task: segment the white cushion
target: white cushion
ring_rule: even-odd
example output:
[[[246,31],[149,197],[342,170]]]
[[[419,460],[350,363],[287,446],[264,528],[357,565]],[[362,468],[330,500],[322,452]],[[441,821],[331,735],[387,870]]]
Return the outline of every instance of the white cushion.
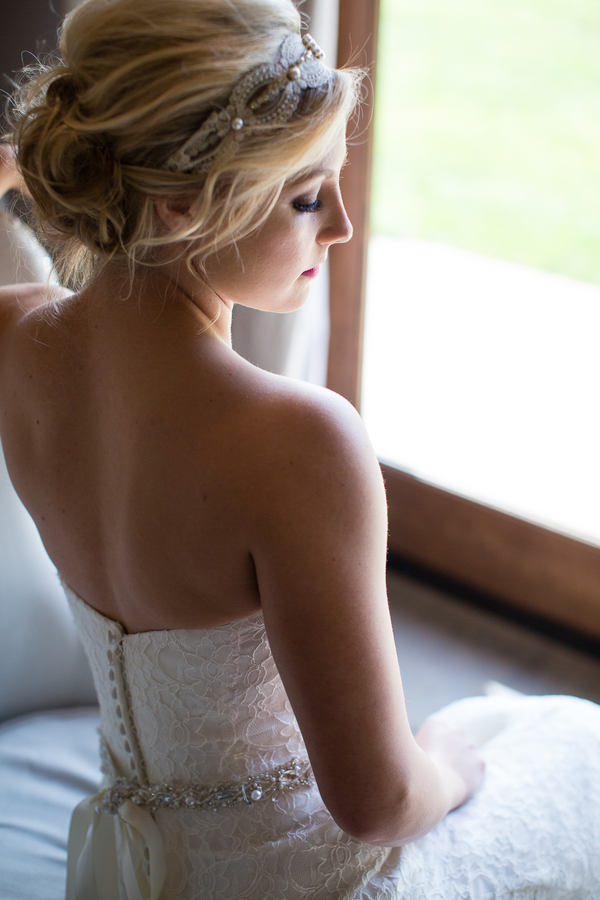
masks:
[[[0,871],[0,898],[8,900],[64,900],[65,892],[67,838],[72,810],[84,797],[96,792],[100,782],[98,736],[99,715],[96,707],[53,711],[15,719],[0,726]]]
[[[92,704],[96,699],[90,670],[54,566],[48,558],[34,523],[19,499],[10,482],[0,448],[0,622],[0,720],[32,711],[55,707]]]
[[[13,489],[0,447],[0,623],[0,720],[35,710],[96,702],[90,670],[54,567],[47,556],[35,525]],[[0,213],[0,285],[25,280],[48,280],[50,265],[47,257],[26,227],[10,223],[5,213]]]
[[[54,283],[55,279],[51,272],[51,262],[46,252],[36,240],[33,234],[26,226],[16,219],[5,210],[0,207],[0,285],[34,282],[46,283],[49,279]]]

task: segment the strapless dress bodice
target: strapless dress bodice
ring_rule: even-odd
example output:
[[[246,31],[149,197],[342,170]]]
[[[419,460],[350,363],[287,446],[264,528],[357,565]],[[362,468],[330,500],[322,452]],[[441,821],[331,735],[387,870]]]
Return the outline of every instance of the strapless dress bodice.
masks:
[[[111,755],[118,777],[138,777],[141,782],[199,781],[207,783],[244,778],[277,767],[296,757],[306,758],[305,745],[274,662],[267,639],[262,613],[225,625],[208,629],[154,631],[129,634],[116,622],[97,612],[65,585],[65,589],[92,668],[100,702],[103,740]]]
[[[199,896],[208,900],[282,900],[286,898],[349,900],[365,882],[376,877],[390,850],[357,842],[340,830],[325,808],[312,774],[303,739],[270,651],[262,614],[210,629],[182,629],[126,634],[120,624],[97,612],[63,583],[90,663],[99,698],[105,778],[102,790],[79,806],[73,816],[70,839],[67,900],[88,900],[100,884],[102,900],[198,900]],[[198,800],[208,794],[210,802]]]

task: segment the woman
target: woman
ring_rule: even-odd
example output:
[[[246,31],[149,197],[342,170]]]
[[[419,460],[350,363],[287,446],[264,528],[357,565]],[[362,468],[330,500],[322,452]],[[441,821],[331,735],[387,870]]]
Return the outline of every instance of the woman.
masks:
[[[432,719],[413,738],[407,720],[385,593],[386,509],[380,470],[357,413],[337,395],[256,369],[232,352],[229,334],[233,304],[282,312],[301,306],[330,246],[352,236],[340,193],[345,127],[355,102],[358,74],[329,70],[311,37],[299,38],[299,16],[288,0],[89,0],[66,21],[61,40],[62,62],[23,88],[12,140],[41,225],[59,252],[59,270],[76,292],[49,300],[42,285],[3,289],[0,298],[2,437],[12,478],[60,572],[92,665],[101,705],[105,784],[72,816],[67,891],[68,898],[326,898],[590,897],[600,891],[600,716],[593,704],[562,698],[466,701],[445,715],[488,730],[488,774],[482,789],[483,760],[464,732]]]

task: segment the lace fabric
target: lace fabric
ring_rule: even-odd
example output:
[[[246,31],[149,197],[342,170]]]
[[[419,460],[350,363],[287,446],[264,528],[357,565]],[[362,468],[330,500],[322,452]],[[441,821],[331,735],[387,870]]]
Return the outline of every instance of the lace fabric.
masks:
[[[585,701],[562,697],[518,698],[475,698],[451,705],[441,715],[487,737],[483,749],[488,768],[484,786],[472,801],[451,814],[423,839],[402,848],[378,847],[357,842],[339,829],[328,813],[314,784],[276,795],[274,799],[216,809],[133,809],[124,802],[116,815],[94,812],[95,797],[75,813],[70,868],[75,873],[78,859],[92,858],[96,841],[97,872],[113,870],[114,885],[95,885],[99,896],[129,900],[144,895],[156,900],[396,900],[564,900],[597,900],[600,896],[600,708]],[[216,629],[163,631],[126,635],[118,624],[95,612],[65,586],[93,671],[101,704],[102,730],[115,776],[144,785],[241,782],[307,757],[304,743],[271,654],[261,614]],[[69,897],[88,900],[80,863],[79,880],[72,874]]]

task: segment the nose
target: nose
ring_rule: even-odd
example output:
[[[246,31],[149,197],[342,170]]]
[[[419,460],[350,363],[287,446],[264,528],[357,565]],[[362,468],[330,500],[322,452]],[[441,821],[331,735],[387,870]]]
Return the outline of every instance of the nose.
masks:
[[[353,227],[347,215],[341,195],[338,195],[336,203],[332,206],[330,215],[324,223],[319,233],[317,240],[320,245],[324,246],[328,246],[334,243],[346,243],[351,239],[353,232]]]

